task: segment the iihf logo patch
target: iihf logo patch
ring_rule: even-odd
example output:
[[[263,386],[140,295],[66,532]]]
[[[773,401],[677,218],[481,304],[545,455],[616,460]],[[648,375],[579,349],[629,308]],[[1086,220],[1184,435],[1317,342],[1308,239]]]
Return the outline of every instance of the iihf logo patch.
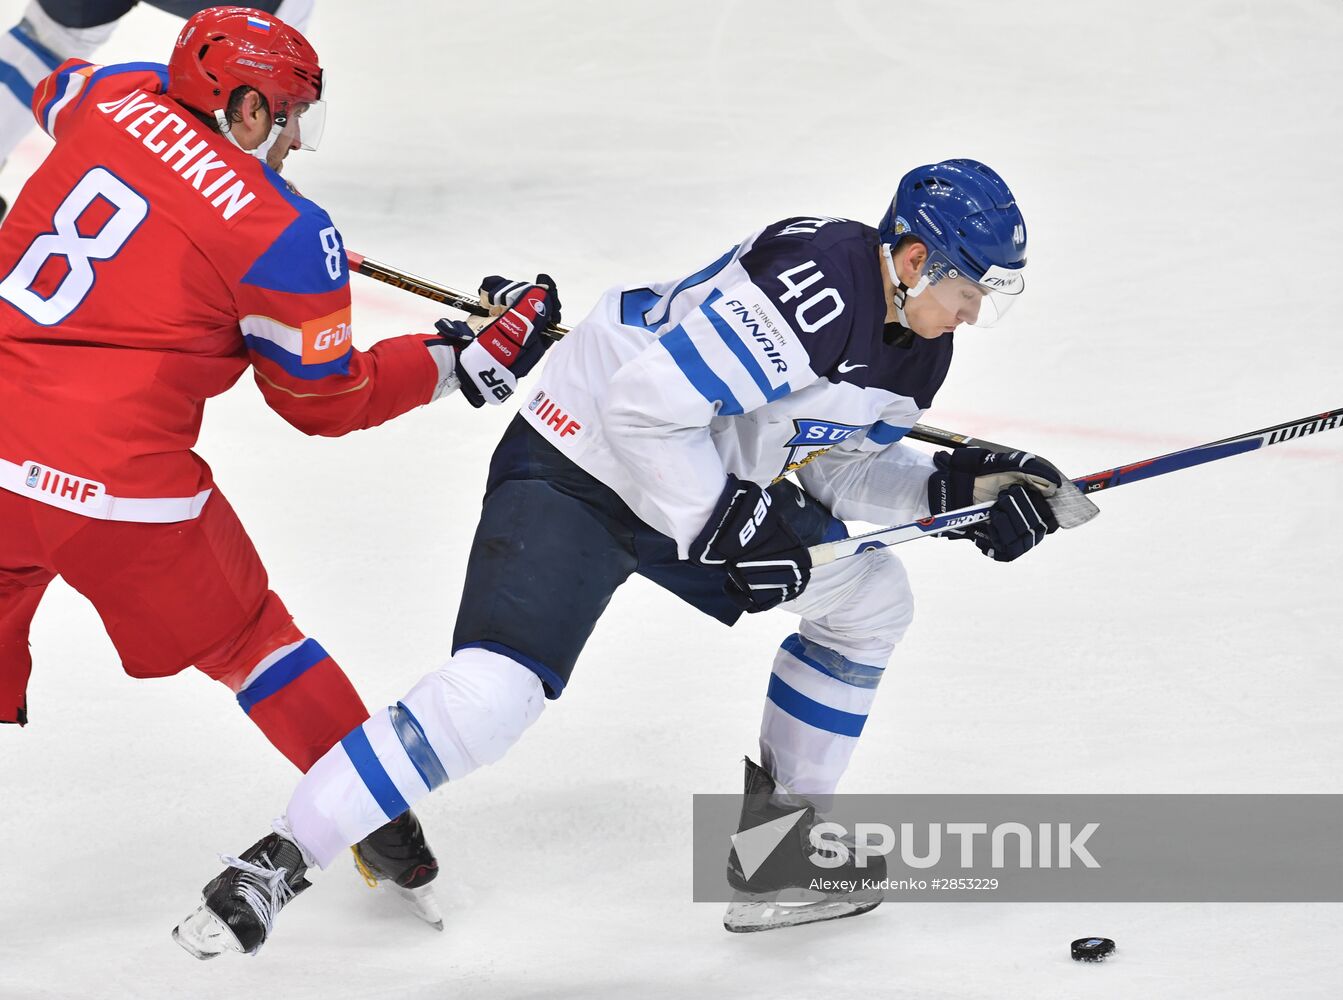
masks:
[[[536,411],[537,409],[545,398],[545,392],[540,390],[529,404],[529,410]]]
[[[33,488],[37,486],[41,470],[41,466],[32,465],[29,470],[24,484],[29,488]]]

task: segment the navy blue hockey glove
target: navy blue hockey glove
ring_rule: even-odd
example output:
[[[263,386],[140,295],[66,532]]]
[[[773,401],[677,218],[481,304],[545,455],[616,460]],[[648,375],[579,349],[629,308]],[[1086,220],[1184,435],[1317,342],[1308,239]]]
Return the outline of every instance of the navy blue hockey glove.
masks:
[[[726,486],[704,528],[692,544],[691,558],[702,565],[727,568],[728,578],[723,591],[736,606],[750,613],[764,611],[797,597],[806,587],[810,579],[811,561],[808,551],[782,515],[770,493],[754,483],[742,481],[729,474]]]
[[[989,519],[971,526],[971,535],[980,551],[996,561],[1009,562],[1023,555],[1041,542],[1046,535],[1058,529],[1058,523],[1044,496],[1033,489],[1020,485],[1014,485],[1001,492],[991,510]]]
[[[476,318],[469,322],[441,319],[435,325],[441,336],[430,340],[428,344],[450,344],[456,353],[456,369],[462,394],[473,407],[503,403],[513,396],[519,379],[533,369],[552,341],[542,333],[547,326],[559,323],[561,306],[554,280],[542,273],[533,284],[513,281],[497,276],[489,276],[482,280],[480,290],[481,303],[491,310],[492,316]]]
[[[933,456],[936,469],[927,482],[930,511],[934,515],[976,504],[996,501],[989,518],[961,530],[944,532],[944,537],[973,539],[981,552],[997,561],[1008,562],[1021,556],[1058,528],[1058,523],[1045,498],[1053,494],[1064,480],[1060,472],[1049,463],[1027,452],[995,452],[985,448],[965,447],[952,452],[939,452]]]

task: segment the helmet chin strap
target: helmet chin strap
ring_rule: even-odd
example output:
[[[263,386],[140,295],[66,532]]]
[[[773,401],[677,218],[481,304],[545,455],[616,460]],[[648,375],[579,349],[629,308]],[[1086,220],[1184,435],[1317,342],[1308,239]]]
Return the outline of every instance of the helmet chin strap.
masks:
[[[891,244],[882,243],[882,252],[888,275],[892,284],[892,303],[895,307],[898,323],[907,330],[911,328],[904,309],[907,299],[916,297],[926,289],[929,283],[927,275],[922,275],[916,285],[912,287],[906,285],[899,277],[893,260]]]

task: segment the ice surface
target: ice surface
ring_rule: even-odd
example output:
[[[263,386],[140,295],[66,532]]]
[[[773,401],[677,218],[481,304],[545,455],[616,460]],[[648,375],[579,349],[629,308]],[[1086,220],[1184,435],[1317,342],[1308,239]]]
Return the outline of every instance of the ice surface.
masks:
[[[904,168],[955,154],[986,159],[1011,180],[1031,227],[1030,290],[1006,329],[962,334],[957,361],[929,422],[1042,452],[1074,476],[1343,404],[1343,333],[1337,322],[1343,224],[1343,5],[1326,0],[1075,3],[728,0],[359,4],[322,0],[312,34],[334,79],[324,149],[291,158],[291,178],[332,213],[351,248],[460,287],[487,273],[554,273],[573,323],[605,286],[687,273],[769,220],[807,212],[877,219]],[[193,962],[168,939],[225,852],[239,852],[267,830],[295,778],[218,685],[193,672],[156,683],[126,679],[90,605],[57,583],[36,616],[30,727],[0,729],[0,997],[333,998],[900,996],[926,998],[1327,997],[1343,992],[1336,951],[1343,915],[1339,905],[887,905],[858,920],[742,938],[721,930],[721,906],[689,903],[690,793],[737,790],[740,755],[752,751],[772,650],[792,623],[768,614],[726,631],[640,581],[617,594],[566,694],[504,762],[427,800],[420,811],[442,860],[446,932],[434,933],[342,867],[327,874],[281,917],[276,938],[259,958]],[[983,561],[971,547],[924,541],[902,548],[919,600],[919,618],[895,659],[844,789],[867,792],[1343,792],[1343,676],[1340,672],[1343,434],[1328,434],[1098,496],[1105,516],[1010,568]],[[336,656],[373,706],[393,700],[444,657],[489,453],[509,414],[445,402],[345,440],[307,440],[270,413],[248,380],[210,407],[200,448],[251,532],[297,622]],[[355,277],[357,343],[430,325],[435,306]],[[141,4],[101,54],[104,61],[166,57],[179,22]],[[1069,961],[1068,942],[1089,933],[1116,938],[1119,954],[1098,968]],[[0,192],[10,197],[46,148],[35,136],[0,173]]]

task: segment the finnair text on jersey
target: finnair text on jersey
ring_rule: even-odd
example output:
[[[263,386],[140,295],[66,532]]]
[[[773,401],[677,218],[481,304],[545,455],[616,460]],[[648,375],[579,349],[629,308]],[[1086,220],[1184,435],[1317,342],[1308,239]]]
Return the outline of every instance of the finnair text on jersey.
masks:
[[[772,330],[773,326],[757,304],[756,311],[760,318],[760,323],[751,317],[751,313],[740,300],[732,299],[724,302],[725,306],[737,317],[771,362],[777,373],[782,374],[788,371],[787,363],[776,349],[774,342],[767,333],[761,330],[761,322]]]
[[[193,187],[220,212],[224,220],[230,220],[254,200],[255,196],[224,160],[211,151],[208,139],[198,137],[198,131],[168,107],[143,91],[137,91],[118,100],[97,104],[99,111],[109,116],[153,153],[174,172]]]

